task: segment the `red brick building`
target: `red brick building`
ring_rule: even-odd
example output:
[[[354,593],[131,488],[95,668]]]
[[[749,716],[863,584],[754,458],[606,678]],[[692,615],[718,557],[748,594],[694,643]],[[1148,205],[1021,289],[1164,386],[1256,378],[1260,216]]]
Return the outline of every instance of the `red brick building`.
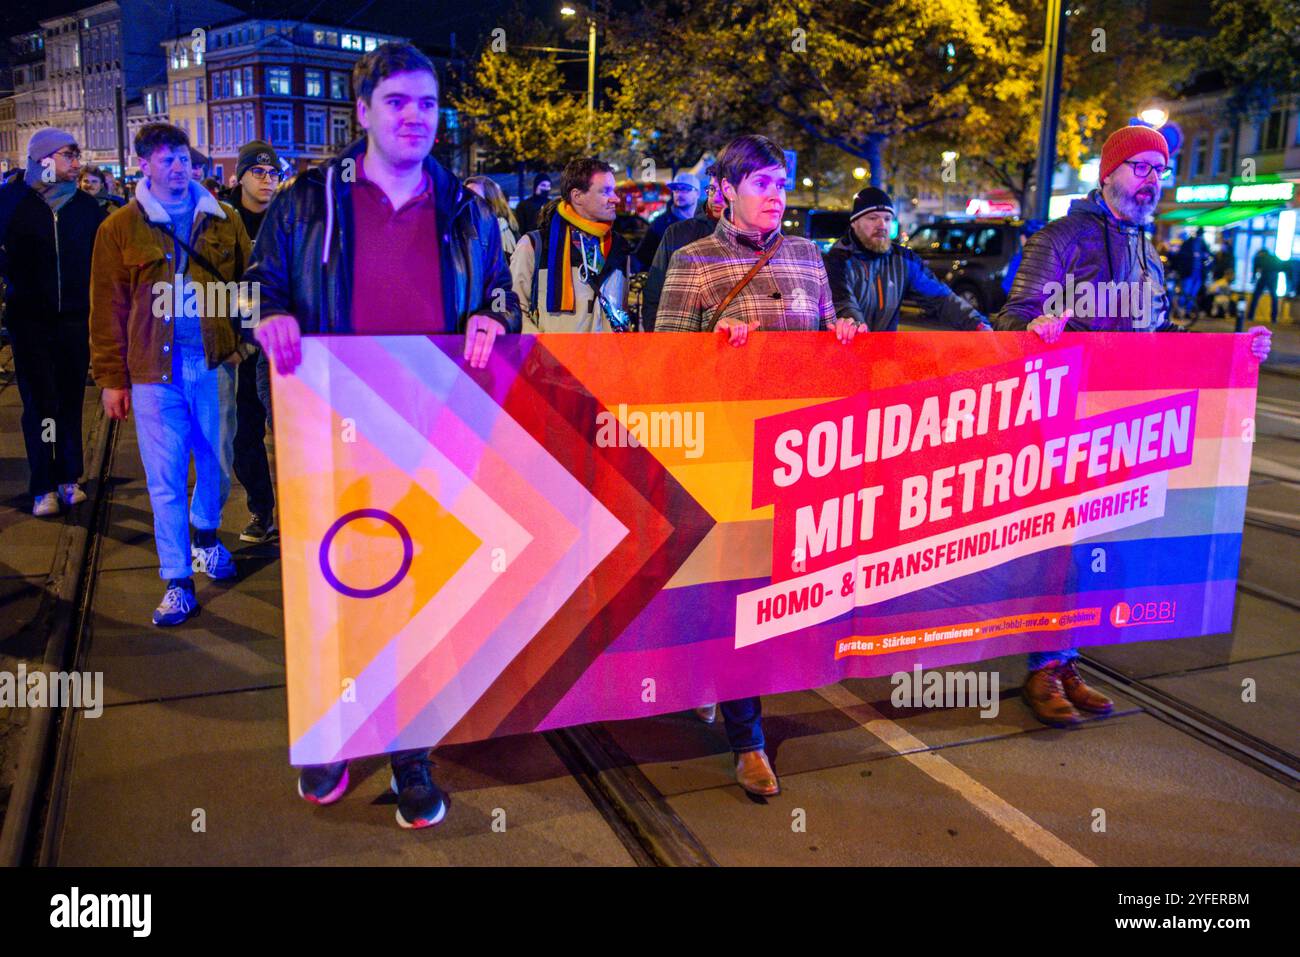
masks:
[[[240,146],[252,139],[262,139],[275,146],[280,156],[298,170],[323,161],[356,136],[355,99],[351,86],[351,71],[357,59],[381,43],[404,38],[364,30],[285,20],[241,19],[211,28],[206,35],[209,147],[214,174],[225,183],[234,172]]]

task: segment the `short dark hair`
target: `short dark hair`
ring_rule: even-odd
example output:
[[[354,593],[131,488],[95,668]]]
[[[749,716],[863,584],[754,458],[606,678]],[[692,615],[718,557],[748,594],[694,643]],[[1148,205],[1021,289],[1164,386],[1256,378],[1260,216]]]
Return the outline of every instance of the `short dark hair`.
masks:
[[[431,74],[439,88],[437,72],[433,62],[422,52],[413,45],[402,42],[385,42],[360,58],[353,67],[352,82],[354,95],[369,105],[374,91],[384,79],[399,73],[424,71]]]
[[[157,149],[167,147],[178,149],[182,147],[189,148],[190,144],[189,137],[183,129],[169,123],[155,122],[144,125],[137,133],[134,142],[136,156],[146,159]]]
[[[87,165],[82,167],[78,175],[77,180],[79,182],[84,179],[92,176],[100,179],[102,183],[106,181],[103,172],[99,166],[95,165]]]
[[[590,187],[592,179],[597,173],[615,173],[614,167],[596,157],[581,157],[571,160],[565,167],[561,176],[560,196],[567,202],[573,189],[585,193]]]
[[[786,167],[785,155],[782,149],[768,137],[750,134],[738,137],[726,145],[716,163],[716,176],[719,182],[725,180],[738,188],[744,178],[761,169],[775,166]]]

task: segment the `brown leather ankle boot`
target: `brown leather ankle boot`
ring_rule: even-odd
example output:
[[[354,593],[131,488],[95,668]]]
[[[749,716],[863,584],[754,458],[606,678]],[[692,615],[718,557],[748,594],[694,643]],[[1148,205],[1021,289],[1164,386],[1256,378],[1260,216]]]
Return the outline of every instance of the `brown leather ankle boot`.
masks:
[[[1022,690],[1023,696],[1037,719],[1042,723],[1056,727],[1073,727],[1081,721],[1082,717],[1065,694],[1061,680],[1057,673],[1058,665],[1054,663],[1029,673]]]
[[[1063,663],[1056,671],[1066,696],[1076,708],[1095,714],[1108,714],[1113,710],[1114,704],[1112,700],[1087,685],[1078,673],[1073,660]]]
[[[778,794],[780,789],[776,775],[763,749],[740,753],[736,758],[736,778],[741,787],[748,792],[760,796],[772,796]]]

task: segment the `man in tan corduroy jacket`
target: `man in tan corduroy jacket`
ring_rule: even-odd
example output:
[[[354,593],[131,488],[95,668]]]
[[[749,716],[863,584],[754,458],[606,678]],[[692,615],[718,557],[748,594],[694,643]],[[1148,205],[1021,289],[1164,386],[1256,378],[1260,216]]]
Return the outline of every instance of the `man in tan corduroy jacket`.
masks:
[[[180,128],[158,122],[141,128],[134,143],[143,174],[132,201],[105,220],[98,232],[93,252],[90,330],[92,371],[109,417],[124,420],[134,406],[137,436],[154,517],[156,543],[166,592],[152,619],[159,626],[179,624],[198,611],[191,570],[220,580],[235,577],[234,561],[216,535],[230,487],[235,423],[235,368],[238,358],[240,317],[229,306],[250,255],[250,240],[239,216],[191,179],[188,137]],[[197,476],[192,502],[187,506],[187,478],[192,455]]]

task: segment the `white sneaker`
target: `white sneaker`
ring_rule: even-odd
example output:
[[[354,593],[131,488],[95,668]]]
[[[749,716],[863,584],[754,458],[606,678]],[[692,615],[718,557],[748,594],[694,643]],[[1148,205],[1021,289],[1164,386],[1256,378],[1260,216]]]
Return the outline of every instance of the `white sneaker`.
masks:
[[[32,515],[38,517],[47,517],[59,514],[60,509],[58,495],[54,492],[50,492],[35,497]]]
[[[78,483],[67,483],[59,485],[58,496],[61,502],[66,506],[71,507],[86,501],[87,496]]]
[[[164,628],[180,624],[197,613],[199,608],[195,595],[192,591],[178,585],[169,585],[160,604],[153,613],[153,623]]]
[[[233,557],[223,544],[219,542],[213,546],[203,548],[191,545],[192,571],[202,573],[215,580],[224,580],[234,578],[237,572]]]

